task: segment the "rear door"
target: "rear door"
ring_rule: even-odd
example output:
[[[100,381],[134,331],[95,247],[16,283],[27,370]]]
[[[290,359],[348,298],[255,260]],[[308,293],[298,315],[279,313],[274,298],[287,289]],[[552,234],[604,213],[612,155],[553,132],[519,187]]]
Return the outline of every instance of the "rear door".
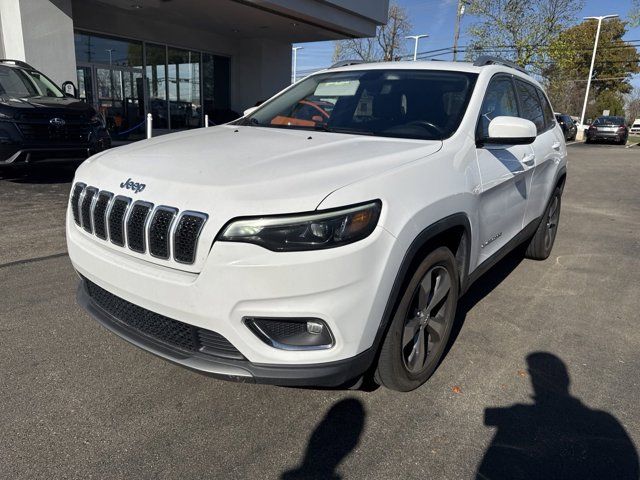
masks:
[[[528,196],[526,172],[534,166],[533,151],[531,145],[482,144],[481,139],[487,137],[489,122],[497,116],[519,116],[518,102],[512,75],[500,74],[493,77],[487,89],[481,110],[476,133],[477,144],[476,153],[481,182],[479,217],[479,234],[480,242],[478,256],[479,264],[495,253],[521,230]]]
[[[515,79],[521,110],[521,116],[532,121],[536,125],[537,137],[532,145],[534,156],[534,167],[526,170],[526,179],[529,195],[523,223],[523,227],[536,220],[543,214],[553,186],[558,165],[566,149],[562,130],[557,126],[555,117],[545,94],[536,86],[520,79]]]

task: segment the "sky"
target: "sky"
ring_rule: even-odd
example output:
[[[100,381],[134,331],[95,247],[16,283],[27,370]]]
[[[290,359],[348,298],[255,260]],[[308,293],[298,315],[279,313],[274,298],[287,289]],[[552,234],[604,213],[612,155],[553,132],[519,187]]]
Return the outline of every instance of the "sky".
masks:
[[[406,8],[413,25],[413,34],[429,34],[429,38],[420,40],[419,51],[433,50],[452,46],[456,12],[457,0],[397,0],[400,5]],[[302,46],[303,50],[298,50],[298,73],[305,74],[318,69],[330,66],[332,62],[333,42],[314,42],[294,45]],[[612,14],[617,14],[625,19],[631,7],[632,0],[586,0],[582,9],[576,16],[578,20],[585,16],[598,16]],[[459,45],[464,45],[468,42],[465,36],[465,30],[473,21],[473,17],[463,16]],[[629,30],[624,38],[628,40],[640,40],[640,26]],[[407,52],[413,52],[413,40],[409,40],[407,44]],[[640,75],[634,78],[633,84],[640,87]],[[451,60],[451,54],[438,57],[443,60]]]

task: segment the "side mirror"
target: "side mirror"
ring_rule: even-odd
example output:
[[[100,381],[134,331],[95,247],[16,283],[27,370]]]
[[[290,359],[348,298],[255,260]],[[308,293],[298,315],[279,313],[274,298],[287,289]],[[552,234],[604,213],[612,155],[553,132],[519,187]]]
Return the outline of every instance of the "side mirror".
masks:
[[[481,139],[480,143],[487,144],[502,144],[513,145],[530,144],[534,142],[537,134],[537,130],[535,124],[529,120],[517,117],[505,116],[497,116],[489,123],[488,132],[488,137]]]
[[[69,81],[65,81],[62,85],[62,89],[64,94],[68,97],[77,98],[77,90],[73,82]]]
[[[252,107],[251,107],[245,110],[244,109],[243,116],[247,116],[254,112],[258,107],[256,106]]]

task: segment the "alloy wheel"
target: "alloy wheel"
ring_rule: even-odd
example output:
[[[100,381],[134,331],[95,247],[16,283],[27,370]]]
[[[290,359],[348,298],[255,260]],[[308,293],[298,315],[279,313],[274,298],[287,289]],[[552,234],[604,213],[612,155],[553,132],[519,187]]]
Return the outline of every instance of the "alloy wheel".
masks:
[[[555,195],[551,204],[549,210],[547,217],[545,237],[545,249],[548,250],[553,243],[557,232],[557,227],[559,219],[560,209],[560,199],[558,195]]]
[[[432,362],[437,360],[437,356],[432,354],[442,343],[445,336],[446,324],[446,302],[452,287],[451,278],[446,268],[438,265],[428,270],[416,288],[405,322],[402,337],[402,357],[405,368],[412,374],[417,374],[430,367]]]

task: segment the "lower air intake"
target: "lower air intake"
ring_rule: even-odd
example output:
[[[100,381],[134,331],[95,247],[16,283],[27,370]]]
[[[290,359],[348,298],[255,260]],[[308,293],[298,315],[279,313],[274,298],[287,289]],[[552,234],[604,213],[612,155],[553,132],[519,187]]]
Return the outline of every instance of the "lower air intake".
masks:
[[[160,343],[183,352],[203,354],[227,358],[244,359],[241,353],[223,336],[213,331],[196,327],[164,316],[131,303],[105,290],[87,279],[83,279],[86,285],[87,291],[94,304],[114,319],[121,325]]]

